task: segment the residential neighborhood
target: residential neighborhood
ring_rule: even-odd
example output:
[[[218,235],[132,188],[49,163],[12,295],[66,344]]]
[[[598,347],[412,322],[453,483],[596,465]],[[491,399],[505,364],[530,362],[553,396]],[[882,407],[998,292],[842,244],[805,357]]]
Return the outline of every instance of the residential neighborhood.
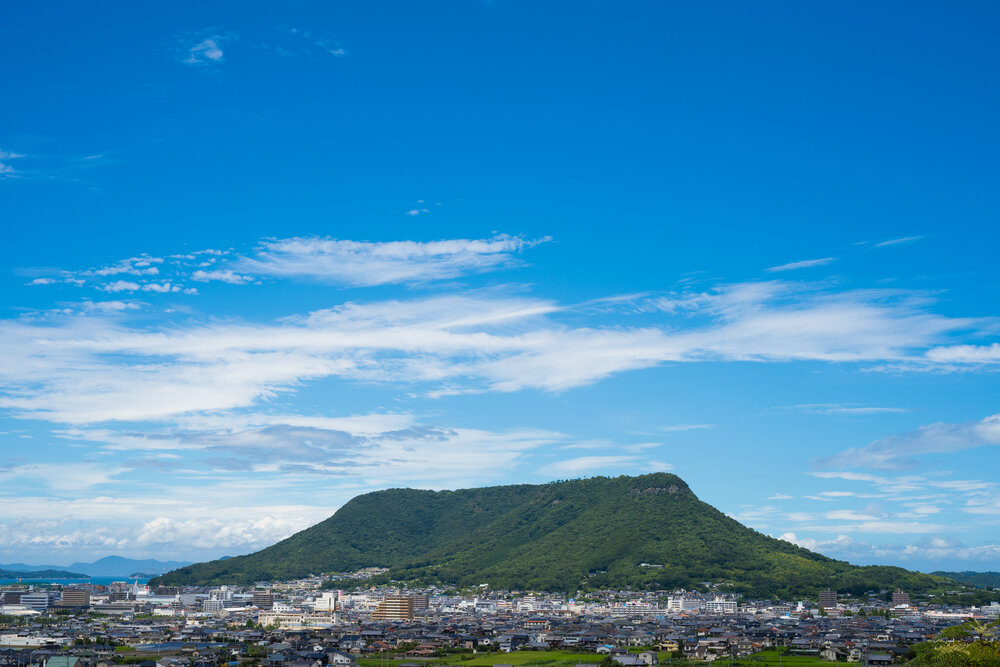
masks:
[[[713,591],[595,591],[576,596],[519,591],[411,589],[367,586],[366,578],[379,572],[366,571],[351,575],[316,577],[290,582],[263,582],[248,589],[234,586],[149,588],[136,582],[67,585],[13,584],[0,587],[0,667],[110,667],[117,664],[136,664],[142,667],[198,667],[202,665],[263,665],[267,667],[307,667],[377,665],[400,667],[457,663],[505,665],[505,654],[543,653],[584,666],[611,660],[624,667],[647,667],[667,661],[708,662],[716,661],[801,659],[874,665],[901,662],[911,648],[968,619],[995,620],[1000,616],[1000,603],[979,607],[949,607],[911,600],[904,591],[873,591],[864,599],[838,597],[835,591],[825,591],[819,599],[783,602],[745,600]]]

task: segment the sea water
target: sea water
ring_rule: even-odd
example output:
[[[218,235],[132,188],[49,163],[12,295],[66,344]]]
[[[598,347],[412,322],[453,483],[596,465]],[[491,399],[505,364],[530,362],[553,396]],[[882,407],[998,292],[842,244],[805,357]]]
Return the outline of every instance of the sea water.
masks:
[[[144,585],[148,582],[148,578],[142,578],[134,579],[123,576],[95,576],[93,577],[75,579],[59,578],[40,578],[0,579],[0,585],[21,584],[63,584],[61,585],[82,584],[108,585],[113,582],[120,581],[125,581],[131,584],[136,582],[140,585]]]

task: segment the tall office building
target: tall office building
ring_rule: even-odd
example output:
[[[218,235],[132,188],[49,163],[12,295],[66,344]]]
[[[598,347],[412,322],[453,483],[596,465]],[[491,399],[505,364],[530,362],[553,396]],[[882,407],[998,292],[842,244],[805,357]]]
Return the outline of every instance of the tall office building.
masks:
[[[21,596],[27,593],[27,591],[7,591],[5,592],[0,592],[0,604],[7,605],[16,605],[21,604]]]
[[[111,583],[109,587],[109,597],[112,602],[125,601],[134,599],[130,584],[126,581],[117,581]]]
[[[837,600],[837,593],[829,589],[828,589],[819,593],[818,601],[819,607],[826,609],[829,608],[836,608],[838,603]]]
[[[387,596],[378,606],[371,616],[372,620],[412,620],[414,616],[414,601],[411,597],[391,596]]]
[[[261,610],[269,611],[273,609],[274,599],[274,595],[269,591],[253,591],[252,596],[251,604]]]
[[[90,607],[90,591],[85,589],[67,588],[62,591],[59,606],[64,607]]]

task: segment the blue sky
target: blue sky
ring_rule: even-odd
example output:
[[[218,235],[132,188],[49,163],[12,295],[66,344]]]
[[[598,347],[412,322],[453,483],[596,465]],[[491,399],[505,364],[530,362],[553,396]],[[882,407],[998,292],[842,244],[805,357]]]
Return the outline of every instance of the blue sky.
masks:
[[[1000,569],[1000,384],[1000,284],[997,267],[998,9],[993,3],[628,3],[356,2],[111,4],[23,3],[0,9],[4,104],[0,106],[0,291],[0,562],[64,563],[107,555],[199,559],[250,552],[320,520],[358,493],[393,486],[446,488],[669,470],[686,479],[701,498],[762,532],[858,563],[891,563],[919,569]]]

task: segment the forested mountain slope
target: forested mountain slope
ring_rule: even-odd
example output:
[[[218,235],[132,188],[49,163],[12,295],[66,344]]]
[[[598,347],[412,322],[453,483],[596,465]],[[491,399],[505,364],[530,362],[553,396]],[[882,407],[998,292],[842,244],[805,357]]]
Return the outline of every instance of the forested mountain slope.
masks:
[[[696,585],[701,582],[728,582],[732,589],[749,595],[790,597],[808,595],[829,587],[844,593],[899,587],[914,592],[940,587],[945,580],[892,567],[860,567],[837,561],[751,530],[698,499],[683,480],[672,474],[658,473],[636,477],[594,478],[535,485],[513,485],[439,492],[393,488],[356,497],[326,520],[255,554],[183,567],[153,580],[153,584],[213,584],[279,580],[332,571],[345,572],[371,566],[391,568],[386,578],[426,583],[572,591],[582,588],[624,587],[657,589]]]

